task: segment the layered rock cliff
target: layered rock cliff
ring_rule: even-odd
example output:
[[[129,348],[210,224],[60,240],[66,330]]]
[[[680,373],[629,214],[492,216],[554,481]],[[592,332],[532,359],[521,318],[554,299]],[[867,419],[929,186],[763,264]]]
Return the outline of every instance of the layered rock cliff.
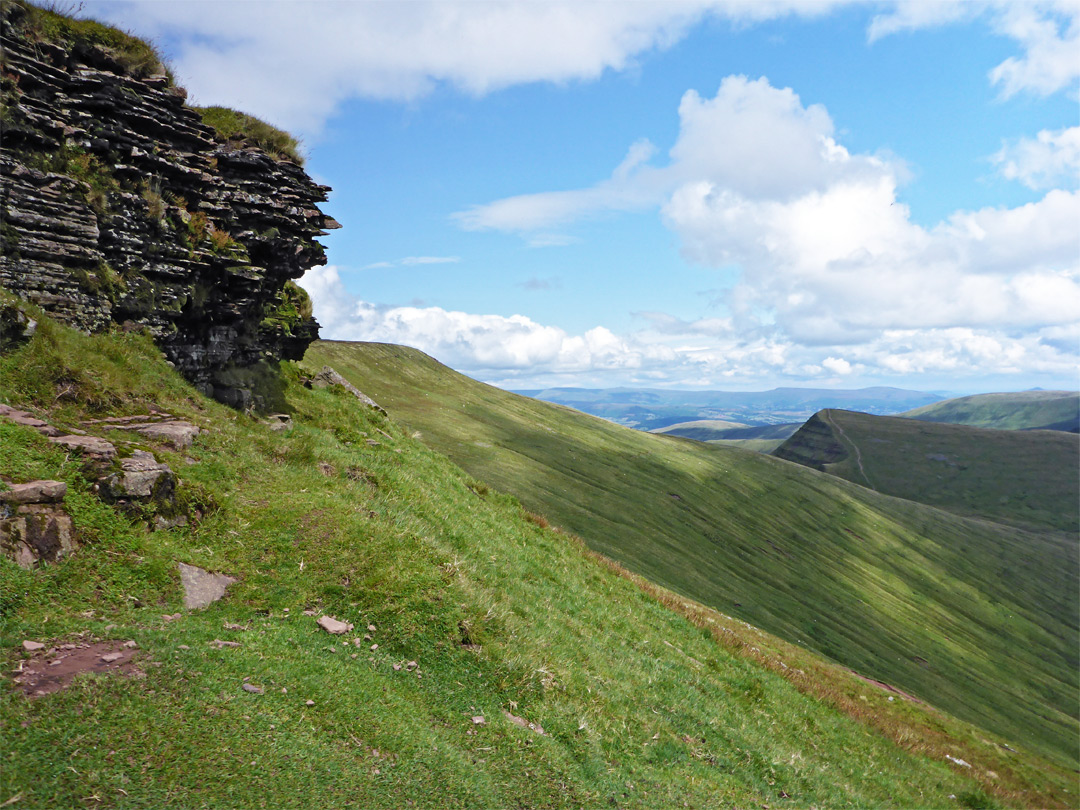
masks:
[[[102,25],[71,20],[17,2],[2,5],[2,90],[0,160],[2,223],[1,285],[84,331],[102,330],[115,323],[148,328],[173,365],[204,392],[242,408],[252,404],[252,370],[278,359],[298,359],[319,331],[305,294],[290,281],[326,259],[315,237],[338,224],[318,210],[329,189],[314,182],[297,163],[282,154],[270,154],[242,138],[224,139],[185,103],[185,92],[175,85],[148,45]]]

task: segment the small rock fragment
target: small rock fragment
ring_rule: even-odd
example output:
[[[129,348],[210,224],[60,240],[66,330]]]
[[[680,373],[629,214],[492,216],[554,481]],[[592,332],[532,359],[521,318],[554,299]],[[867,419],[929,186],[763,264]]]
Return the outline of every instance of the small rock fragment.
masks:
[[[353,629],[354,625],[350,623],[343,622],[332,617],[323,615],[317,621],[318,625],[323,628],[326,632],[333,634],[343,634],[348,632]]]
[[[406,665],[407,669],[411,670],[416,669],[418,665],[416,661],[414,660],[410,660]]]
[[[137,648],[137,642],[133,640],[129,640],[123,643],[123,647],[128,648]]]
[[[370,624],[366,627],[368,631],[373,633],[377,631],[376,625]]]
[[[394,663],[393,662],[392,667],[394,671],[399,671],[402,669],[402,665],[399,663]]]
[[[208,643],[209,645],[218,649],[227,647],[232,648],[241,646],[240,642],[236,642],[216,639]]]
[[[24,640],[22,643],[23,649],[30,652],[39,650],[44,649],[45,645],[42,643],[30,640]]]
[[[484,716],[472,716],[472,722],[476,725],[485,725],[486,723]]]
[[[107,663],[111,663],[123,657],[123,653],[117,652],[105,654],[100,657],[102,661]]]
[[[371,645],[370,650],[373,651],[377,650],[379,645],[377,643]]]
[[[315,705],[315,701],[310,699],[305,702],[305,705],[310,707]]]
[[[264,690],[261,688],[246,682],[242,684],[242,689],[248,693],[257,694],[263,694]]]

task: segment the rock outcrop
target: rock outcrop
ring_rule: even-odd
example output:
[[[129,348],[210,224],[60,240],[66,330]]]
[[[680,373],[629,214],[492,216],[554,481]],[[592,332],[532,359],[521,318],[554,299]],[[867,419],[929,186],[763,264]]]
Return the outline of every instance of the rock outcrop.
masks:
[[[89,38],[45,36],[33,26],[40,13],[15,2],[3,4],[0,45],[3,49],[0,165],[2,220],[1,285],[84,331],[102,330],[115,323],[147,328],[175,367],[204,392],[241,408],[252,404],[250,370],[269,360],[298,359],[319,333],[304,292],[290,282],[326,259],[315,237],[338,225],[318,209],[330,189],[313,182],[300,166],[281,155],[271,155],[245,141],[219,137],[184,100],[185,94],[161,69],[131,68],[116,51]]]
[[[0,492],[0,553],[12,559],[21,567],[29,569],[40,563],[56,561],[73,553],[72,521],[62,505],[68,488],[64,482],[39,480],[14,485]]]

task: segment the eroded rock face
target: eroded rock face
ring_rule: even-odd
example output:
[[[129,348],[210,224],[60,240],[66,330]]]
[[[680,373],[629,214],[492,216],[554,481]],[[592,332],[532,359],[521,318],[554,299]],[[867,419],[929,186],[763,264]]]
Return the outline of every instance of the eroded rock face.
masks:
[[[330,189],[313,182],[300,166],[239,143],[225,143],[184,103],[183,94],[162,76],[132,77],[94,47],[64,47],[26,40],[20,26],[20,6],[4,4],[2,29],[4,130],[0,160],[3,251],[0,255],[0,284],[86,332],[128,322],[148,329],[173,365],[204,392],[239,406],[253,404],[241,371],[274,359],[299,359],[318,332],[318,323],[288,305],[284,285],[326,259],[314,237],[337,224],[318,209]]]
[[[67,485],[63,482],[43,480],[11,485],[0,493],[0,552],[14,561],[21,567],[29,569],[40,563],[54,562],[73,553],[75,546],[72,537],[72,521],[64,509],[62,503],[67,491]]]

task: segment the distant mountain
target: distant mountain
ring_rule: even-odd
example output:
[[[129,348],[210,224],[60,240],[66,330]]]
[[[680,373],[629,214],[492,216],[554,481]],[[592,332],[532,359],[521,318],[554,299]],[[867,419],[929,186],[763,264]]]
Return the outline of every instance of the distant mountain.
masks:
[[[519,391],[515,393],[570,407],[639,430],[653,430],[681,423],[705,420],[734,422],[755,426],[802,422],[820,409],[841,408],[877,414],[893,414],[938,402],[944,398],[939,394],[888,387],[871,387],[860,389],[779,388],[762,392],[692,391],[622,388],[600,389],[557,388]]]
[[[1020,525],[1039,526],[1072,532],[1078,531],[1080,437],[1059,431],[998,430],[833,410],[818,412],[772,455],[841,477],[879,492],[973,516]]]
[[[690,422],[679,423],[650,431],[654,433],[669,435],[728,446],[733,446],[765,453],[769,453],[777,448],[800,428],[803,423],[797,422],[758,426],[748,426],[735,423],[716,420],[699,420]]]
[[[982,394],[943,401],[898,414],[905,417],[924,421],[960,424],[979,427],[1014,430],[1041,429],[1080,432],[1080,393],[1065,391],[1045,391],[1037,389],[1023,392]]]

